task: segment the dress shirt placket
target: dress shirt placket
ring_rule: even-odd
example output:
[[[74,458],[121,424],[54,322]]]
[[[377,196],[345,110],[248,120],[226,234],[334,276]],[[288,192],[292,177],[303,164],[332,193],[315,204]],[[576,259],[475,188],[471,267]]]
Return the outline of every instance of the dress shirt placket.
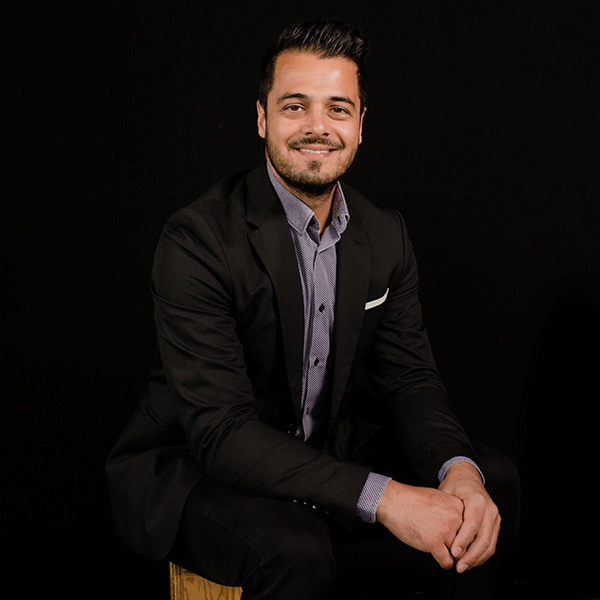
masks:
[[[312,260],[307,260],[304,264],[313,266],[310,270],[305,268],[303,276],[306,280],[303,286],[306,290],[305,297],[305,329],[303,395],[302,404],[302,423],[296,434],[306,440],[312,435],[322,422],[327,403],[325,395],[327,390],[326,381],[335,306],[336,279],[335,275],[336,263],[335,243],[339,240],[340,236],[336,230],[330,227],[325,230],[323,238],[319,240],[319,223],[314,216],[310,221],[305,233],[298,242],[307,251],[309,247],[312,254]]]

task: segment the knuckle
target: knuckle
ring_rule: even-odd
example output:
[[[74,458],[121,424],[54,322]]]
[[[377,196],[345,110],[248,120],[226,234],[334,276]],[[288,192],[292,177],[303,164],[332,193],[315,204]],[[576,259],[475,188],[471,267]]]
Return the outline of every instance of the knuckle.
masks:
[[[463,508],[464,508],[463,501],[457,497],[452,496],[452,501],[456,510],[458,510],[462,512]]]

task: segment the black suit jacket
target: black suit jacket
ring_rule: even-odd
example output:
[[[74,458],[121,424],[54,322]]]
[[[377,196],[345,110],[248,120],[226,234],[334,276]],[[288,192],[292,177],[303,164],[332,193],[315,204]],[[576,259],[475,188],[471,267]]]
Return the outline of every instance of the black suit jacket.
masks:
[[[423,482],[431,486],[444,460],[456,455],[473,456],[469,440],[447,404],[445,389],[438,376],[422,322],[417,293],[417,268],[403,220],[398,213],[380,210],[347,185],[343,185],[351,220],[337,245],[337,297],[330,367],[330,414],[324,443],[316,447],[293,436],[300,418],[302,379],[303,317],[301,282],[286,215],[262,165],[253,171],[224,180],[169,220],[158,243],[152,280],[160,358],[149,379],[148,391],[108,459],[107,472],[117,534],[130,549],[153,558],[164,558],[172,545],[186,498],[195,484],[206,474],[254,493],[311,503],[345,525],[352,526],[356,505],[370,468],[347,460],[369,429],[356,419],[356,387],[369,388],[389,417],[389,423]]]

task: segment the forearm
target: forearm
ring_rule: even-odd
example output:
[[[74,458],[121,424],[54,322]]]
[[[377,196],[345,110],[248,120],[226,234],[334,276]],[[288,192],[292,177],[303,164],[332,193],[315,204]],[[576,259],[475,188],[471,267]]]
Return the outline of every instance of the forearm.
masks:
[[[260,420],[251,420],[233,432],[222,435],[212,443],[199,450],[200,458],[208,473],[231,485],[261,495],[304,502],[331,514],[334,519],[347,524],[354,518],[355,506],[369,471],[369,467],[340,460]]]

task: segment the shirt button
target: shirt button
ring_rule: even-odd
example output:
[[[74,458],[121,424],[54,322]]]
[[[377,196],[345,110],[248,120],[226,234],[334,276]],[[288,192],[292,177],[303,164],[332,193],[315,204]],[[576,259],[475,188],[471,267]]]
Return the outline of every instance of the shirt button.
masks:
[[[323,304],[320,305],[318,310],[322,313],[325,309],[325,305]]]
[[[316,358],[314,362],[314,366],[317,366],[318,365],[320,361],[319,362],[319,358]]]

